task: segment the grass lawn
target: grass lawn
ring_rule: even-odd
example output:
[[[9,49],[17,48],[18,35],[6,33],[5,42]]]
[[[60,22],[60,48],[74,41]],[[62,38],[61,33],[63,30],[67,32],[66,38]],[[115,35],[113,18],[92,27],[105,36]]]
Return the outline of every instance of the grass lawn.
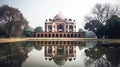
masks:
[[[11,42],[24,41],[98,41],[110,43],[120,43],[120,39],[103,39],[89,38],[0,38],[0,43]]]
[[[0,43],[11,42],[21,41],[25,41],[27,39],[25,38],[0,38]]]

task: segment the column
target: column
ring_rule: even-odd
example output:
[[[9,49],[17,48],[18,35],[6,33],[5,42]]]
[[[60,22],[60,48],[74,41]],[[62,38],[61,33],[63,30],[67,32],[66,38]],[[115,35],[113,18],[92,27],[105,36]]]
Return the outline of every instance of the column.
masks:
[[[68,25],[68,29],[67,29],[69,33],[69,23]]]

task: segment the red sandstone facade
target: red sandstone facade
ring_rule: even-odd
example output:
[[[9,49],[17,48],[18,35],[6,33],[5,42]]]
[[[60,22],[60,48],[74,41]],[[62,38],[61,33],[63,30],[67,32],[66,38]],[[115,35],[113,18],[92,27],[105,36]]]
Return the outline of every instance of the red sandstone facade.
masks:
[[[85,36],[85,32],[34,32],[33,35],[34,33],[34,37],[48,38],[84,38]]]

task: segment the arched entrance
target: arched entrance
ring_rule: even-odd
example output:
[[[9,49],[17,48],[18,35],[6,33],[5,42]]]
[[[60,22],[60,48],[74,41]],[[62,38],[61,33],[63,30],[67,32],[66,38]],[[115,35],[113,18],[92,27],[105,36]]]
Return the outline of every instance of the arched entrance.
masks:
[[[52,32],[52,26],[50,24],[48,27],[48,32]]]
[[[64,25],[60,24],[57,26],[58,33],[59,32],[64,32]]]
[[[72,32],[73,32],[73,26],[71,24],[69,27],[69,31]]]

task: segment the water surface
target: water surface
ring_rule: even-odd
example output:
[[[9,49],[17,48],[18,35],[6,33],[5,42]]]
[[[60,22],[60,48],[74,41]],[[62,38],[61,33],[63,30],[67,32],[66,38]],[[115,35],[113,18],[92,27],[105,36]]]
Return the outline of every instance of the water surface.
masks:
[[[109,43],[93,41],[34,41],[32,42],[22,42],[4,43],[0,43],[0,67],[120,67],[120,49],[119,47],[120,43]]]

